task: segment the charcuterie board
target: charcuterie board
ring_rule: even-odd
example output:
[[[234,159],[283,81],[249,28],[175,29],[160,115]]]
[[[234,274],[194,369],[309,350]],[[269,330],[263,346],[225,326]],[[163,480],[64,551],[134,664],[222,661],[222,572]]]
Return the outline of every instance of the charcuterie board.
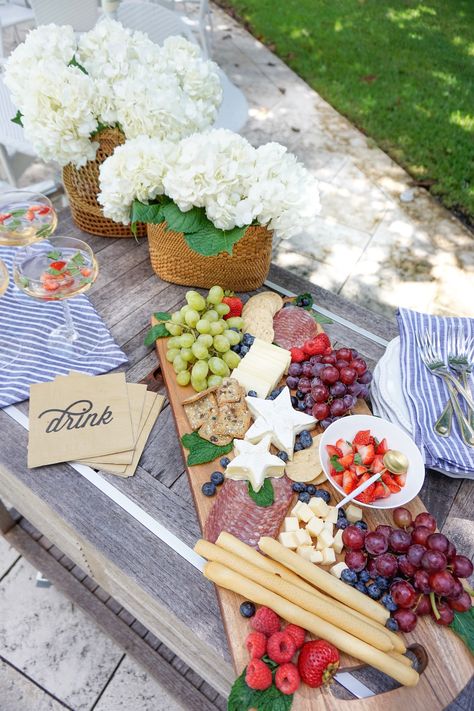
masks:
[[[460,692],[469,680],[473,672],[472,657],[462,641],[449,629],[437,626],[430,618],[421,617],[414,633],[405,635],[406,645],[422,645],[427,655],[428,663],[416,687],[400,687],[384,694],[350,702],[353,709],[394,709],[408,702],[412,711],[445,708]],[[217,594],[236,672],[239,675],[249,660],[245,647],[245,639],[249,631],[249,623],[239,614],[239,606],[243,599],[239,595],[217,586]],[[157,353],[178,433],[179,439],[191,431],[182,403],[195,394],[191,386],[179,386],[173,368],[166,358],[166,338],[161,338],[156,343]],[[188,479],[202,531],[216,498],[204,496],[201,490],[202,485],[209,480],[210,474],[220,468],[218,459],[212,462],[187,467]],[[302,684],[295,695],[292,708],[298,711],[308,711],[315,708],[340,709],[341,703],[345,703],[328,692],[324,693]],[[378,510],[365,508],[363,517],[371,531],[380,524],[392,524],[390,510]],[[341,653],[341,669],[360,667],[360,661]],[[426,509],[417,497],[406,506],[414,516]],[[369,414],[370,410],[364,400],[359,399],[352,414]],[[329,483],[320,485],[331,493],[333,505],[342,498]],[[185,463],[188,452],[183,448],[183,456]],[[312,434],[316,434],[322,429],[318,428]]]

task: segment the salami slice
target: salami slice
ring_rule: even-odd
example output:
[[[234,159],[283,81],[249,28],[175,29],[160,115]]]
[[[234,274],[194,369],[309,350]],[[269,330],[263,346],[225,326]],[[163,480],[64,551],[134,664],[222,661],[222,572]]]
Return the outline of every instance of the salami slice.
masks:
[[[294,347],[302,347],[304,343],[312,338],[317,334],[318,330],[316,322],[310,314],[301,307],[290,305],[280,310],[275,316],[273,320],[274,334],[274,343],[288,350]]]
[[[291,481],[284,475],[282,478],[272,479],[275,498],[274,503],[268,507],[260,507],[248,496],[248,485],[246,481],[226,480],[213,505],[205,525],[204,535],[206,539],[214,543],[222,531],[227,531],[252,547],[257,548],[260,537],[265,536],[276,537],[278,533],[291,501],[293,494]]]

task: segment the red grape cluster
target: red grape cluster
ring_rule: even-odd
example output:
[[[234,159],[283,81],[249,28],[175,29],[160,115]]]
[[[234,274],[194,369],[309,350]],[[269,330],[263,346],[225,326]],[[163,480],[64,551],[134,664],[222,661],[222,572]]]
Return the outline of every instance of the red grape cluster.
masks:
[[[296,391],[293,401],[293,405],[296,409],[313,415],[325,429],[335,420],[346,414],[356,403],[358,397],[367,398],[369,394],[369,384],[373,378],[365,362],[356,350],[345,348],[341,348],[326,355],[311,355],[307,360],[300,362],[293,362],[289,367],[286,383],[290,389]]]
[[[380,600],[392,614],[386,626],[394,631],[410,632],[415,628],[418,616],[431,614],[438,625],[449,625],[453,620],[455,611],[464,612],[471,608],[471,597],[460,582],[460,578],[468,578],[473,572],[473,564],[466,556],[458,555],[452,542],[443,534],[436,531],[436,519],[427,512],[419,513],[414,520],[408,509],[401,507],[393,510],[393,521],[398,528],[387,525],[379,525],[374,532],[367,532],[356,526],[349,526],[343,531],[342,538],[346,547],[345,562],[350,570],[343,570],[342,579],[374,599]]]

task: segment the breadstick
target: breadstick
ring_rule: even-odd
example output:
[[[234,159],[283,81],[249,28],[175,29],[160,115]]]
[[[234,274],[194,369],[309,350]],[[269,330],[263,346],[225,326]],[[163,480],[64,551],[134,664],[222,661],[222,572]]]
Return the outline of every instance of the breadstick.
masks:
[[[409,667],[412,667],[412,661],[407,657],[402,654],[401,654],[394,650],[388,652],[388,654],[397,660]]]
[[[389,630],[382,624],[369,618],[360,612],[326,595],[281,564],[265,556],[228,532],[222,531],[216,541],[216,545],[240,557],[265,571],[279,575],[285,580],[328,602],[333,606],[361,619],[365,624],[369,624],[389,636],[394,649],[402,655],[406,651],[406,647],[401,637],[397,634]]]
[[[259,549],[274,559],[283,564],[305,579],[311,582],[329,595],[364,614],[371,619],[384,624],[390,613],[380,604],[374,601],[317,566],[306,560],[292,551],[286,548],[277,541],[269,537],[262,537],[259,541]]]
[[[402,684],[408,686],[415,686],[419,678],[418,673],[387,654],[377,649],[298,606],[219,563],[210,562],[205,565],[204,574],[209,580],[222,587],[232,591],[255,603],[267,606],[273,610],[281,617],[289,622],[300,626],[315,635],[332,643],[340,650],[362,661],[387,674]]]
[[[300,588],[272,573],[268,573],[236,556],[205,540],[199,540],[193,550],[207,559],[224,565],[238,573],[245,571],[245,576],[252,581],[292,602],[297,601],[299,606],[327,621],[336,627],[349,633],[378,649],[387,652],[393,649],[392,643],[387,635],[346,612],[334,607],[329,603]]]

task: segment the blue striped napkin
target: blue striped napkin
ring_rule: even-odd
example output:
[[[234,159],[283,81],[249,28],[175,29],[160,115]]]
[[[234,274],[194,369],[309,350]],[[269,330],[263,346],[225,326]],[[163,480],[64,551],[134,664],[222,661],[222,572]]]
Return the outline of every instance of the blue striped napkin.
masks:
[[[471,478],[474,471],[474,449],[465,445],[461,438],[456,419],[454,419],[451,436],[447,438],[440,437],[433,431],[433,425],[443,409],[448,399],[448,391],[442,380],[431,374],[422,361],[416,339],[416,334],[422,335],[427,330],[434,334],[438,334],[443,358],[447,358],[447,346],[446,341],[448,327],[462,329],[468,339],[474,337],[474,319],[455,317],[441,317],[424,314],[401,308],[397,313],[401,342],[401,351],[400,355],[403,391],[409,408],[416,443],[425,454],[425,462],[427,467],[444,471],[449,474]],[[471,374],[470,380],[471,390],[474,380]]]
[[[50,352],[47,347],[47,340],[49,331],[63,322],[63,306],[59,303],[38,301],[27,296],[15,286],[12,277],[12,267],[16,248],[0,247],[0,258],[8,268],[10,275],[10,281],[7,291],[0,298],[0,343],[3,349],[6,345],[15,356],[15,341],[22,344],[16,359],[5,367],[0,364],[0,408],[29,398],[29,387],[32,383],[51,381],[58,375],[64,375],[73,370],[93,375],[110,371],[128,360],[126,355],[115,343],[105,325],[85,295],[76,296],[69,301],[71,308],[73,320],[78,323],[87,324],[97,338],[94,350],[82,358],[77,360],[70,356],[58,357]]]

